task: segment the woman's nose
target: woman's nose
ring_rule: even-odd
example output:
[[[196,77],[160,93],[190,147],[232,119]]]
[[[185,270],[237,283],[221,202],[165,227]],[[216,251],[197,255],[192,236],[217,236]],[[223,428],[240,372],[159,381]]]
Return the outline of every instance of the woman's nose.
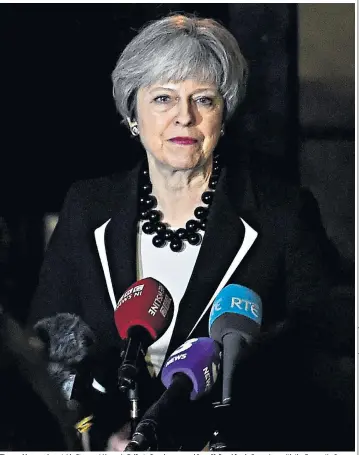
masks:
[[[187,101],[183,100],[185,101],[180,101],[178,104],[178,109],[177,114],[175,119],[176,123],[181,125],[184,126],[189,126],[194,124],[195,122],[195,115],[193,107],[190,101]]]

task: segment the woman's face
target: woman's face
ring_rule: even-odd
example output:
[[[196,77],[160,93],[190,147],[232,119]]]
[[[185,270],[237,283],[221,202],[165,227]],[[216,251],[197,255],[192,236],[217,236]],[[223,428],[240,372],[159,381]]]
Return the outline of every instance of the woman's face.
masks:
[[[182,82],[174,82],[162,83],[140,88],[137,95],[137,120],[141,141],[147,152],[159,162],[167,167],[178,170],[192,169],[203,164],[211,157],[219,138],[222,125],[223,109],[223,99],[214,84],[208,83],[203,83],[193,80],[186,80]]]

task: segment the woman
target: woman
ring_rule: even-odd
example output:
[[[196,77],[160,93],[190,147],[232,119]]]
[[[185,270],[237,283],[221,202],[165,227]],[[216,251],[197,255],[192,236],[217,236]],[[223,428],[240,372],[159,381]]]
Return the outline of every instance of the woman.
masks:
[[[317,333],[325,280],[319,241],[321,229],[315,222],[316,214],[311,196],[271,179],[266,169],[257,169],[256,158],[241,151],[236,167],[230,165],[219,151],[219,142],[225,131],[225,126],[245,94],[247,66],[234,37],[216,21],[174,14],[147,25],[125,48],[112,74],[114,96],[118,110],[132,135],[140,140],[147,158],[129,172],[74,184],[68,194],[43,264],[30,318],[31,323],[59,312],[77,313],[90,325],[103,349],[120,346],[120,340],[114,323],[113,308],[124,291],[139,278],[151,276],[163,283],[171,293],[175,304],[174,318],[168,330],[148,351],[146,359],[149,371],[156,378],[167,356],[189,336],[208,336],[208,313],[204,311],[237,253],[242,250],[244,257],[228,281],[249,287],[259,294],[263,303],[263,331],[269,331],[277,322],[287,319],[306,324],[306,341],[312,333]],[[121,449],[127,444],[119,437],[110,440],[110,450]],[[189,431],[187,447],[191,450],[202,448]],[[124,428],[119,434],[126,435]]]

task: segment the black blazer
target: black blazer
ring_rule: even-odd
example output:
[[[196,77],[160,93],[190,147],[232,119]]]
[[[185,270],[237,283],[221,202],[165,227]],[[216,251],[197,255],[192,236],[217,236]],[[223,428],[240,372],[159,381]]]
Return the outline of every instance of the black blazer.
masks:
[[[327,342],[324,336],[323,312],[325,311],[326,275],[321,247],[323,230],[321,226],[315,201],[309,192],[285,184],[269,175],[266,168],[258,168],[255,161],[243,156],[236,166],[226,166],[222,171],[209,216],[207,228],[197,261],[179,308],[178,317],[167,354],[169,354],[190,336],[208,336],[208,310],[191,333],[235,256],[242,246],[249,231],[257,234],[229,281],[249,287],[259,294],[263,303],[263,332],[269,332],[281,321],[295,321],[301,346],[325,346]],[[68,192],[58,223],[51,238],[40,273],[39,285],[33,300],[29,322],[33,324],[40,319],[61,312],[72,312],[80,315],[94,331],[102,350],[120,346],[120,341],[114,322],[112,305],[102,263],[108,263],[110,281],[116,301],[136,279],[136,232],[139,196],[138,195],[140,163],[130,171],[106,177],[75,183]],[[94,231],[107,223],[103,238],[106,255],[105,261],[101,263]],[[264,450],[276,448],[266,446]]]

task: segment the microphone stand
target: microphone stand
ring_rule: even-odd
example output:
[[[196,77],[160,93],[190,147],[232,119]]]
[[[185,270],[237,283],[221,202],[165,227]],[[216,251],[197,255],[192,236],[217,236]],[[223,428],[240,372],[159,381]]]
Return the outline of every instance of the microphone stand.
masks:
[[[130,403],[130,421],[131,433],[130,435],[131,439],[139,421],[139,399],[138,386],[135,373],[133,368],[127,369],[128,365],[122,365],[118,371],[118,384],[120,391],[126,393]]]
[[[135,388],[130,388],[128,391],[128,397],[131,405],[130,412],[130,419],[131,431],[130,435],[132,439],[132,437],[134,433],[139,422],[139,407],[138,386],[136,382],[133,387]]]
[[[123,360],[121,365],[118,370],[118,384],[120,391],[124,392],[127,394],[130,404],[130,411],[131,439],[139,421],[140,414],[139,403],[139,396],[137,378],[138,380],[138,363],[144,354],[144,347],[150,344],[149,336],[143,328],[135,326],[131,328],[126,349],[122,356]],[[136,342],[136,339],[141,339],[141,343]]]
[[[223,432],[223,427],[226,423],[226,419],[225,417],[228,412],[230,408],[230,403],[215,402],[213,405],[214,413],[215,429],[212,434],[211,438],[209,442],[209,451],[220,451],[229,450]]]

